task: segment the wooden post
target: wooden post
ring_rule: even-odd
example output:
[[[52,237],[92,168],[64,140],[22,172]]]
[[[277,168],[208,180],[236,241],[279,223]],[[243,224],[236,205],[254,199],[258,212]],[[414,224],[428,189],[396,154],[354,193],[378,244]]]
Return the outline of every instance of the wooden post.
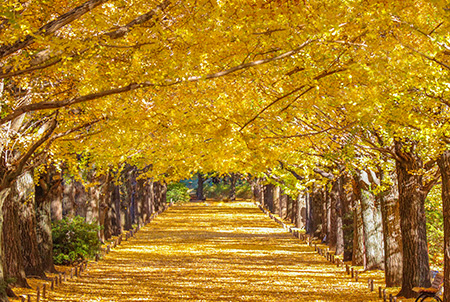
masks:
[[[358,282],[358,272],[356,269],[355,274],[355,281]]]
[[[351,271],[351,277],[353,280],[354,276],[354,269],[352,266]]]
[[[67,280],[67,275],[65,270],[63,273],[63,279],[65,283]]]
[[[382,287],[379,287],[379,298],[382,298]]]
[[[37,290],[36,301],[39,302],[40,302],[40,288],[41,287],[37,286]]]
[[[54,290],[54,280],[52,277],[51,282],[50,289],[53,290]]]
[[[346,273],[347,275],[350,274],[350,270],[348,264],[346,264]]]
[[[55,282],[53,283],[55,283],[55,287],[59,285],[58,278],[59,277],[54,277]]]
[[[78,268],[76,267],[74,268],[75,272],[75,277],[78,277]]]
[[[317,244],[315,242],[314,246],[315,252],[317,249]]]
[[[73,279],[73,274],[74,276],[73,272],[74,274],[73,269],[72,267],[70,270],[70,279]]]
[[[46,297],[46,283],[44,283],[43,285],[42,292],[42,296],[44,300]]]
[[[368,287],[371,292],[374,290],[373,279],[369,279],[368,282]]]
[[[59,275],[59,284],[62,284],[62,274],[61,273],[57,274]]]
[[[383,301],[386,302],[387,301],[386,290],[387,289],[383,289]]]

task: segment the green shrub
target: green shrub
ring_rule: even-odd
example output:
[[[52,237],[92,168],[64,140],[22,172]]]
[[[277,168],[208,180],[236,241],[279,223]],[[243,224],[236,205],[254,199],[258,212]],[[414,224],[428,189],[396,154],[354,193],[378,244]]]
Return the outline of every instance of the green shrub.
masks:
[[[55,264],[69,264],[93,257],[99,252],[101,244],[98,238],[98,232],[101,227],[94,223],[89,223],[85,222],[84,217],[77,216],[71,220],[66,218],[62,220],[53,222],[52,225],[53,247],[53,255]]]
[[[185,184],[181,183],[172,183],[167,186],[167,191],[166,198],[168,202],[172,202],[176,203],[181,202],[188,202],[190,199],[189,190],[187,186]]]

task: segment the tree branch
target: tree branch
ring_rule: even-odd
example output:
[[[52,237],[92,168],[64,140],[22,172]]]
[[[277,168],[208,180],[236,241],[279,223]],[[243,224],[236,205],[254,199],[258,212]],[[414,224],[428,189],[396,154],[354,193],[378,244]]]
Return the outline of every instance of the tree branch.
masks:
[[[314,168],[313,171],[318,174],[325,178],[332,180],[334,179],[334,175],[330,173],[328,173],[318,168]]]
[[[106,90],[99,92],[67,99],[61,101],[49,102],[45,101],[37,103],[22,106],[16,109],[11,113],[0,119],[0,125],[12,120],[22,114],[34,111],[55,109],[70,106],[75,104],[89,101],[103,97],[122,93],[153,86],[164,87],[176,85],[185,82],[192,82],[199,81],[203,79],[212,79],[224,76],[243,69],[256,66],[285,58],[299,52],[304,47],[314,41],[312,40],[308,40],[299,47],[293,50],[278,56],[263,60],[261,60],[239,65],[230,69],[216,73],[205,75],[207,76],[201,76],[191,77],[186,80],[173,80],[169,79],[165,81],[165,83],[156,84],[148,81],[139,83],[132,83],[123,87]]]
[[[0,47],[0,59],[4,58],[34,43],[36,36],[46,36],[50,35],[54,33],[61,28],[79,18],[92,10],[96,7],[108,1],[109,0],[90,0],[64,14],[52,21],[48,23],[41,27],[38,31],[26,36],[25,38],[19,40],[12,44],[4,45]]]
[[[117,39],[122,37],[130,31],[133,27],[137,25],[142,24],[152,19],[158,12],[158,11],[162,11],[168,7],[170,5],[171,1],[167,0],[165,0],[154,9],[151,10],[145,14],[139,16],[127,24],[123,26],[121,26],[117,29],[113,31],[106,33],[105,35],[110,37],[112,39]]]

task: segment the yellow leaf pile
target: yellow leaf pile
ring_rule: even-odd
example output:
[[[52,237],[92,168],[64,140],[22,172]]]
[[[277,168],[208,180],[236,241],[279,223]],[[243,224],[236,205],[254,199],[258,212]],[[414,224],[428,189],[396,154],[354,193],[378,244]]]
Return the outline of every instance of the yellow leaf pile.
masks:
[[[377,291],[370,292],[367,287],[368,272],[360,274],[360,281],[356,282],[345,274],[345,269],[329,263],[314,251],[313,247],[306,245],[265,216],[253,203],[247,202],[226,203],[222,202],[207,202],[205,203],[192,203],[172,207],[137,233],[135,237],[123,242],[98,263],[90,263],[88,270],[81,277],[70,280],[48,293],[46,301],[283,301],[380,301]],[[375,279],[375,290],[383,283],[381,272],[370,273],[370,278]]]

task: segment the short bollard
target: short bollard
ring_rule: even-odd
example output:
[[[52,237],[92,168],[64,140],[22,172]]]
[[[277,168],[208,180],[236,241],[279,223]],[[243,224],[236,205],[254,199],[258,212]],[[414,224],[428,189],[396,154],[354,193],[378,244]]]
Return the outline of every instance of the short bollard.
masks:
[[[40,288],[41,287],[37,286],[37,290],[36,301],[39,302],[40,302]]]
[[[350,272],[349,266],[350,265],[346,264],[346,271],[347,275],[351,273]]]
[[[355,281],[358,282],[359,277],[358,276],[358,272],[356,269],[355,274]]]
[[[54,279],[51,279],[51,283],[50,288],[52,290],[54,290],[55,285],[54,284]]]
[[[46,297],[46,285],[44,282],[42,289],[42,296],[44,300]]]
[[[374,286],[373,279],[369,279],[368,283],[368,287],[371,292],[374,290]]]
[[[354,269],[352,266],[351,271],[351,277],[353,280],[354,276]]]
[[[379,287],[379,298],[382,298],[382,287]]]

